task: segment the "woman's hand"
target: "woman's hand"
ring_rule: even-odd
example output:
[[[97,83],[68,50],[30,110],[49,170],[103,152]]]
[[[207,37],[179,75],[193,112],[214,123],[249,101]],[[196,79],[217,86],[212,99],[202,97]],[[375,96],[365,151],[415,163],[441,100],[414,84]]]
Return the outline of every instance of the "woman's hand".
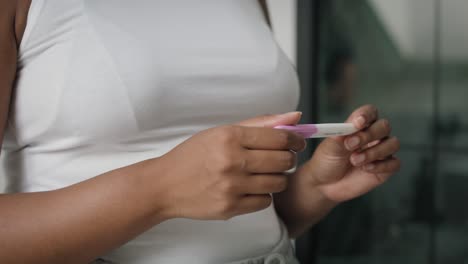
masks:
[[[302,151],[305,147],[305,140],[295,133],[270,128],[276,125],[285,124],[295,124],[300,118],[300,113],[294,112],[282,115],[261,117],[245,121],[239,124],[213,128],[197,134],[162,157],[157,161],[163,169],[154,183],[165,187],[166,192],[157,196],[167,202],[171,217],[179,217],[199,219],[228,219],[234,216],[253,212],[264,209],[270,205],[272,200],[271,193],[277,193],[283,191],[287,186],[287,176],[282,173],[294,167],[296,162],[296,155],[289,150]],[[152,171],[151,167],[146,171]]]
[[[399,139],[390,136],[391,129],[388,121],[378,117],[377,109],[372,106],[364,106],[355,111],[349,118],[347,122],[352,122],[361,130],[353,135],[343,137],[327,138],[319,145],[311,159],[290,176],[288,187],[284,192],[275,195],[275,205],[278,213],[287,226],[291,237],[297,237],[309,227],[319,221],[325,216],[339,203],[355,198],[368,192],[383,183],[400,168],[400,161],[393,155],[399,150]]]
[[[385,182],[389,177],[399,170],[400,166],[400,161],[393,155],[400,149],[400,143],[398,139],[390,135],[391,129],[389,122],[384,119],[379,119],[377,108],[368,105],[358,109],[349,117],[348,122],[352,122],[360,131],[353,135],[326,139],[318,147],[311,161],[307,165],[310,169],[315,171],[315,183],[317,187],[325,197],[334,202],[341,202],[355,198],[368,192]]]

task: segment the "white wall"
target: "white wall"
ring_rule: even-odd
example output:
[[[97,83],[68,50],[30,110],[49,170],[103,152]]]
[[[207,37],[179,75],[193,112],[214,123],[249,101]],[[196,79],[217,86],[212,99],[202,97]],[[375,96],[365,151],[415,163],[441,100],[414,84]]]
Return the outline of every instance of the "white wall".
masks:
[[[382,21],[403,55],[417,59],[432,59],[434,35],[434,22],[435,6],[434,1],[422,0],[370,0]],[[441,2],[442,4],[441,8],[442,52],[444,59],[450,61],[468,59],[468,18],[466,14],[468,7],[468,1],[464,0],[446,0]]]
[[[434,5],[434,1],[420,0],[394,0],[390,1],[386,0],[371,0],[376,12],[386,28],[393,40],[400,50],[403,55],[411,58],[420,59],[429,59],[432,57],[433,47]]]
[[[413,46],[410,26],[410,17],[409,0],[372,0],[370,1],[374,8],[377,14],[381,19],[382,22],[387,29],[389,34],[403,53],[408,54],[413,52]]]
[[[395,43],[399,48],[403,55],[414,59],[431,60],[433,55],[433,49],[435,1],[423,0],[370,0],[377,14],[384,24]],[[447,61],[451,61],[468,60],[468,0],[445,0],[441,2],[441,33],[442,40],[441,45],[443,58]],[[294,63],[296,59],[296,0],[268,0],[274,32],[280,45]]]
[[[468,0],[444,0],[441,13],[442,13],[442,41],[441,45],[443,50],[442,55],[446,61],[453,61],[468,60]]]

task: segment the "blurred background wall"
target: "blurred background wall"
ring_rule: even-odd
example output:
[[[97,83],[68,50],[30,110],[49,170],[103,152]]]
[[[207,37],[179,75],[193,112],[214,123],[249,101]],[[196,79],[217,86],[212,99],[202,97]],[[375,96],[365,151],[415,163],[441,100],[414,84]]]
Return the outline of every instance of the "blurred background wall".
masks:
[[[372,263],[434,263],[447,264],[468,263],[468,208],[464,205],[468,198],[468,44],[468,2],[464,0],[298,0],[298,68],[302,82],[304,111],[313,111],[313,122],[340,122],[357,106],[370,103],[378,106],[382,116],[391,120],[394,133],[403,141],[399,156],[403,162],[402,170],[383,186],[361,198],[342,204],[306,236],[307,240],[299,248],[307,263],[333,264]]]

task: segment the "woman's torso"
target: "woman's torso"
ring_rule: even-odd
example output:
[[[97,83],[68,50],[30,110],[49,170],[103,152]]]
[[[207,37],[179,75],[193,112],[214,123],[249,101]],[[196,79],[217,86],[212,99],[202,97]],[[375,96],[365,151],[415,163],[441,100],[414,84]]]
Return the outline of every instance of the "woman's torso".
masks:
[[[4,149],[4,163],[9,181],[9,191],[40,191],[60,188],[142,160],[163,155],[184,140],[201,130],[263,114],[284,112],[294,110],[298,99],[298,85],[294,71],[282,52],[278,49],[257,2],[252,0],[137,0],[33,0],[24,39],[20,48],[18,78]],[[164,222],[103,258],[119,263],[221,263],[268,252],[280,240],[281,228],[273,206],[260,212],[236,217],[228,221],[199,221],[179,219]]]

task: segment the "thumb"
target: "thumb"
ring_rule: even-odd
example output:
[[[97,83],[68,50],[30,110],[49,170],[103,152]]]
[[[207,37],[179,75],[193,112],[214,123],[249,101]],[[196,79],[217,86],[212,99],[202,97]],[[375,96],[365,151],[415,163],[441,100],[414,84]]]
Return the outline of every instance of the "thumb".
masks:
[[[294,125],[298,123],[301,118],[302,114],[302,112],[290,112],[288,113],[276,115],[266,115],[257,117],[239,122],[238,125],[244,126],[255,127],[273,127],[281,125]]]

